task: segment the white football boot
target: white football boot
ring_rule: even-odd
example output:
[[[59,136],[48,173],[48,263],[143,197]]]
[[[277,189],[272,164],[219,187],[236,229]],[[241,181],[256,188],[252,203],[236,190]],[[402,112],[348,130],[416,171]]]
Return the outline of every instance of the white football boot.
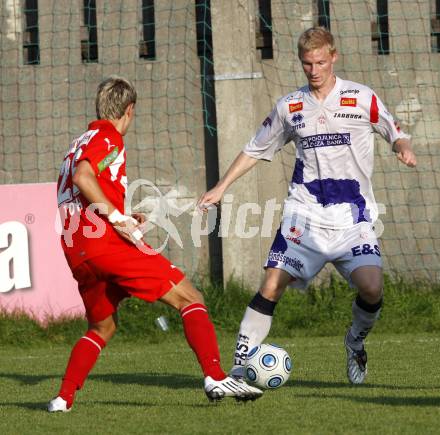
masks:
[[[229,376],[233,378],[235,380],[241,381],[245,379],[245,370],[244,366],[234,365],[231,369],[229,373]]]
[[[249,385],[243,380],[239,380],[228,377],[220,381],[215,381],[209,376],[205,378],[204,385],[205,393],[210,401],[217,401],[221,400],[225,397],[233,397],[238,401],[246,401],[251,400],[253,401],[259,398],[263,395],[263,391],[259,390],[259,389]]]
[[[355,350],[351,348],[347,342],[347,337],[346,335],[344,344],[346,349],[347,357],[347,376],[350,383],[355,384],[362,384],[364,381],[367,374],[367,354],[363,346],[361,350]]]
[[[67,405],[67,401],[66,401],[59,396],[50,401],[48,404],[47,408],[48,412],[70,412],[72,407],[68,408]]]

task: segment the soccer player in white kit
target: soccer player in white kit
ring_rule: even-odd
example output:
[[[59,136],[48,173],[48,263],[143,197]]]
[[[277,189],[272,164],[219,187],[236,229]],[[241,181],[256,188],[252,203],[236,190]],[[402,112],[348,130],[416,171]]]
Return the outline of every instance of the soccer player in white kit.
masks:
[[[253,347],[262,343],[269,332],[275,307],[287,286],[305,288],[327,262],[332,262],[341,275],[359,292],[352,306],[352,324],[344,337],[347,354],[347,375],[350,382],[356,384],[363,383],[367,370],[367,356],[363,342],[379,315],[382,304],[383,273],[380,249],[373,226],[378,214],[371,183],[374,158],[374,132],[378,133],[392,145],[398,159],[410,168],[416,166],[416,158],[410,146],[410,136],[403,133],[376,94],[366,86],[337,77],[333,70],[337,55],[333,37],[330,32],[320,26],[304,31],[298,41],[298,54],[308,81],[307,85],[281,98],[255,135],[237,157],[221,180],[199,199],[200,208],[206,209],[206,204],[217,204],[230,184],[249,170],[261,159],[271,161],[275,153],[292,140],[296,146],[296,160],[288,195],[285,201],[281,225],[277,232],[265,265],[265,276],[261,287],[246,309],[239,331],[231,374],[243,378],[245,357]]]

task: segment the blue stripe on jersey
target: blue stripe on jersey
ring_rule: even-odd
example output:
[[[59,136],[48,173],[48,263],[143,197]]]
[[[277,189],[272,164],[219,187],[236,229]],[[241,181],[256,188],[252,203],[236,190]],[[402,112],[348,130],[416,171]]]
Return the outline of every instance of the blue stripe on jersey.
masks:
[[[270,252],[277,253],[282,253],[284,254],[287,249],[287,243],[284,237],[281,232],[281,226],[277,231],[275,238],[271,247]],[[267,267],[275,267],[278,265],[278,261],[271,260],[269,259],[267,263]]]
[[[301,159],[297,158],[295,162],[295,166],[291,182],[294,183],[299,184],[303,184],[304,182],[303,174],[304,170],[304,163]]]
[[[297,157],[291,183],[300,184],[304,184],[310,194],[314,195],[318,203],[325,207],[326,206],[345,203],[351,204],[354,223],[366,222],[370,222],[370,214],[368,209],[366,209],[366,203],[365,198],[361,195],[359,182],[355,180],[345,179],[317,179],[310,182],[304,182],[304,162]]]

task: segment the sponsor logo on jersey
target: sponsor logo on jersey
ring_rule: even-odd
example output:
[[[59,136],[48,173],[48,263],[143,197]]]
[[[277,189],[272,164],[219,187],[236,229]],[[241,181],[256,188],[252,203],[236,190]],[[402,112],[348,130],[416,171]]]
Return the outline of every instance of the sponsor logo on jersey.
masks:
[[[336,113],[334,114],[334,118],[338,118],[355,119],[361,119],[363,115],[351,113],[345,113],[341,112],[343,113]]]
[[[366,244],[358,245],[351,248],[352,254],[353,256],[370,255],[375,255],[380,257],[381,255],[380,250],[378,245],[373,245],[373,246],[367,243]]]
[[[271,126],[272,124],[272,119],[269,117],[268,117],[263,121],[262,125],[265,127]]]
[[[289,240],[298,245],[302,242],[298,239],[302,236],[303,232],[303,230],[297,227],[294,226],[289,228],[289,234],[284,237]]]
[[[303,104],[302,102],[298,102],[300,103],[289,104],[289,112],[292,113],[297,112],[303,110]]]
[[[298,96],[292,95],[288,95],[284,100],[285,102],[289,102],[293,100],[298,99]]]
[[[297,130],[305,127],[305,123],[303,122],[304,116],[300,113],[295,113],[292,118],[291,121],[294,125],[292,127],[292,131],[296,131]]]
[[[272,250],[269,254],[268,259],[269,261],[273,261],[284,264],[290,266],[299,272],[303,269],[304,265],[299,259],[290,257],[287,256],[282,253],[278,252],[272,252]]]
[[[332,146],[351,145],[350,133],[336,133],[334,134],[322,134],[304,137],[299,142],[299,146],[303,149],[307,149],[323,147]]]
[[[115,145],[113,144],[111,144],[110,140],[108,138],[104,138],[104,140],[107,144],[107,150],[109,151],[115,147]]]
[[[305,123],[301,123],[301,124],[291,126],[291,130],[294,131],[296,131],[305,127]]]
[[[347,90],[341,90],[340,93],[341,96],[347,94],[351,93],[357,95],[360,91],[357,89],[349,89]]]
[[[118,147],[115,147],[104,159],[99,162],[97,166],[98,166],[99,171],[101,172],[109,166],[110,166],[110,164],[114,162],[118,156],[119,152]]]
[[[340,106],[347,107],[347,106],[352,107],[356,107],[357,105],[357,98],[352,98],[344,97],[340,99]]]
[[[296,124],[300,123],[304,118],[302,114],[300,113],[296,113],[294,116],[293,114],[292,121],[295,125]]]

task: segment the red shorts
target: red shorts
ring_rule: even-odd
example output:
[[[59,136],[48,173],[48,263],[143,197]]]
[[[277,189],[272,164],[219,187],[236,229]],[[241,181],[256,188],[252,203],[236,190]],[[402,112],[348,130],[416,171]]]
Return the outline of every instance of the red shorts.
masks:
[[[159,299],[184,278],[184,274],[169,261],[160,254],[150,255],[143,253],[134,247],[122,251],[116,255],[103,255],[91,258],[83,262],[73,270],[73,276],[78,282],[79,291],[85,305],[87,320],[93,323],[103,320],[117,311],[119,302],[126,297],[134,296],[149,302],[153,302]]]

